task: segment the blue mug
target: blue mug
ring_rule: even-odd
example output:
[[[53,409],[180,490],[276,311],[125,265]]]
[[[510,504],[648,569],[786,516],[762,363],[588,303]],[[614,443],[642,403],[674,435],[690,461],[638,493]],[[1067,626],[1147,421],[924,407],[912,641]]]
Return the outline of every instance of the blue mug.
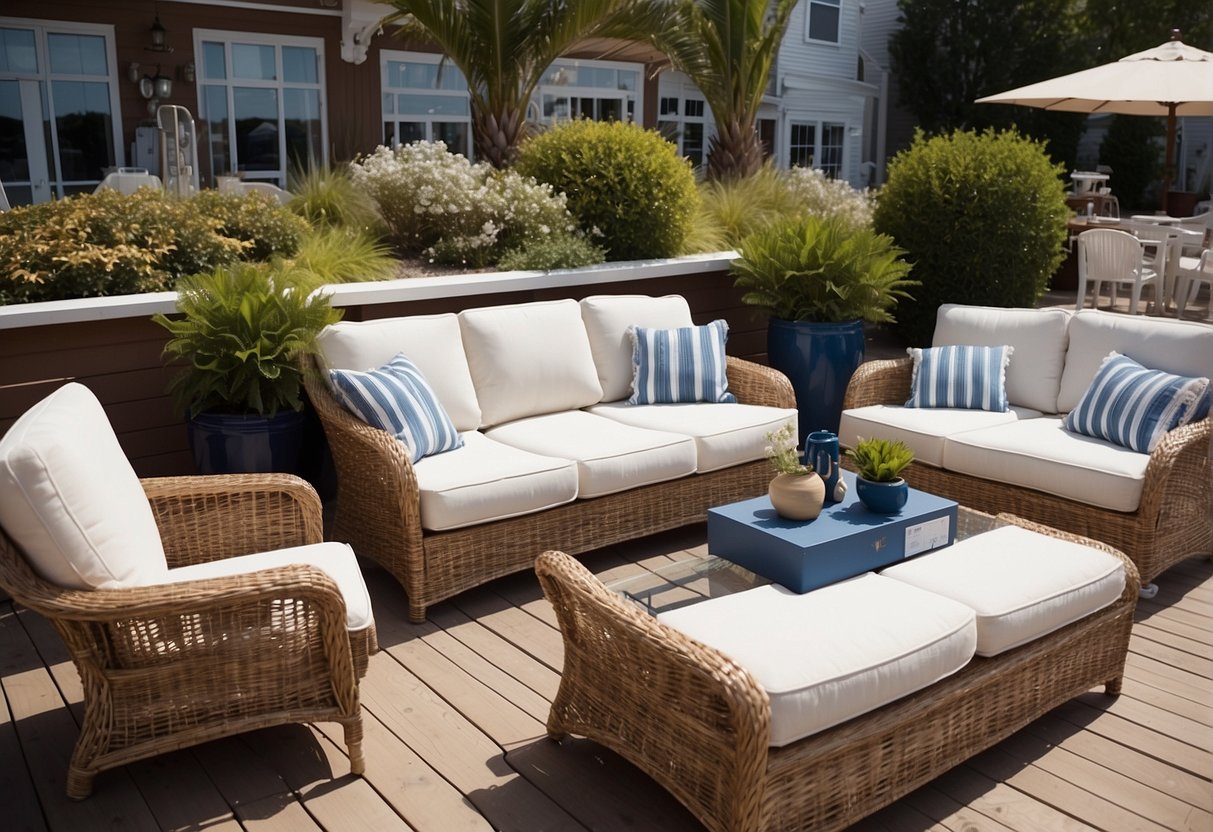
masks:
[[[840,502],[844,498],[846,491],[846,482],[841,478],[840,465],[840,447],[837,435],[830,431],[823,430],[810,433],[805,443],[805,458],[825,483],[825,502],[830,503]]]

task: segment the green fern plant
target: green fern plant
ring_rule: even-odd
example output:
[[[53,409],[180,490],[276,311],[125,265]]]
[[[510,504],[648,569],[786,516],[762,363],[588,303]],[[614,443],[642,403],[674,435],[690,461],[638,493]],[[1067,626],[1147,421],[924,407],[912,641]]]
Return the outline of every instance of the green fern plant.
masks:
[[[283,285],[280,267],[262,264],[240,263],[183,279],[178,286],[177,310],[181,317],[152,316],[171,336],[163,352],[166,356],[184,360],[185,365],[169,386],[180,408],[192,417],[207,411],[274,415],[281,409],[302,410],[300,357],[314,352],[317,334],[327,325],[340,319],[342,313],[331,308],[328,295],[312,294]]]
[[[845,452],[855,463],[858,475],[862,478],[874,482],[893,482],[901,478],[901,473],[913,460],[913,452],[901,441],[876,438],[859,439],[854,449],[849,449]]]

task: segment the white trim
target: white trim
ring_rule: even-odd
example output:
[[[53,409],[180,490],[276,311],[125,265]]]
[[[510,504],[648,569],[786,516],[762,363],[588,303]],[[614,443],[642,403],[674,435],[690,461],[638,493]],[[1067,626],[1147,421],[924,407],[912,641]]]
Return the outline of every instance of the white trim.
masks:
[[[466,297],[510,292],[613,283],[726,271],[738,253],[724,252],[660,260],[616,262],[581,269],[484,273],[413,278],[367,283],[352,283],[326,287],[338,308],[449,297]],[[170,314],[176,311],[176,292],[160,292],[147,294],[88,298],[0,306],[0,330],[99,320],[110,320],[149,316],[157,312]]]
[[[805,3],[804,26],[803,39],[805,43],[837,47],[842,47],[842,38],[843,0],[809,0]],[[810,37],[810,27],[812,15],[812,8],[814,4],[838,8],[838,18],[836,36],[834,40],[823,40]]]
[[[400,145],[399,123],[423,124],[427,140],[438,140],[434,135],[434,123],[455,123],[467,125],[467,139],[465,147],[457,151],[469,159],[473,159],[474,147],[471,113],[471,93],[466,87],[462,90],[437,88],[431,89],[388,85],[387,63],[396,62],[439,65],[445,57],[439,53],[431,53],[381,49],[379,69],[380,79],[380,96],[379,143],[386,144],[382,134],[384,121],[392,121],[396,126],[394,146]],[[432,116],[418,113],[400,114],[397,95],[434,95],[446,95],[466,101],[468,106],[468,115],[441,114]],[[383,99],[388,93],[394,97],[392,113],[385,113]],[[444,72],[453,67],[462,77],[462,71],[448,60]]]
[[[340,17],[342,13],[341,9],[311,8],[257,3],[246,0],[162,0],[162,2],[192,5],[223,7],[263,11],[321,16]]]
[[[528,109],[537,108],[539,115],[533,120],[538,124],[551,124],[556,121],[542,116],[543,97],[546,93],[555,97],[608,99],[617,98],[622,100],[621,122],[628,119],[627,104],[629,97],[634,101],[632,120],[638,124],[643,124],[644,105],[645,67],[644,63],[563,57],[555,59],[544,71],[545,77],[552,68],[601,68],[636,72],[636,89],[628,90],[576,85],[545,84],[541,81],[533,91]]]

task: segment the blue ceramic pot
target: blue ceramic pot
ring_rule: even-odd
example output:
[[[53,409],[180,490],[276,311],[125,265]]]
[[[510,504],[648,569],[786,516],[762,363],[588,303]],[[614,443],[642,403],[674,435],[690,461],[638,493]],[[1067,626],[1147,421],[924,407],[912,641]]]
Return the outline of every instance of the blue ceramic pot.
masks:
[[[899,512],[905,505],[908,499],[908,484],[903,478],[892,482],[876,482],[856,477],[856,493],[858,498],[871,512],[881,514],[894,514]]]
[[[216,413],[203,413],[187,421],[189,441],[196,468],[200,474],[234,473],[299,473],[301,450],[305,413],[287,410],[270,417]]]
[[[788,377],[794,390],[799,413],[798,436],[803,439],[815,430],[838,432],[843,400],[849,380],[864,358],[864,333],[862,320],[840,323],[820,323],[772,318],[768,324],[768,358],[770,365]]]

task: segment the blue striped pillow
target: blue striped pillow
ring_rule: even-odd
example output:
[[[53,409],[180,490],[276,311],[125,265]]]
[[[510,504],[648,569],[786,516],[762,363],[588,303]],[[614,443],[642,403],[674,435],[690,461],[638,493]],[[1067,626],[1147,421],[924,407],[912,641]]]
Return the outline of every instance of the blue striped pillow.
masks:
[[[926,349],[910,348],[908,352],[913,360],[913,373],[911,383],[911,398],[904,404],[907,408],[956,408],[1004,412],[1009,409],[1005,386],[1006,368],[1014,349],[1010,346],[940,346]]]
[[[401,352],[385,366],[371,371],[330,370],[330,376],[334,389],[346,407],[365,422],[390,433],[406,445],[412,463],[425,457],[461,447],[464,443],[421,371]]]
[[[716,320],[703,326],[658,329],[636,326],[628,328],[633,340],[633,382],[628,404],[710,402],[736,402],[736,398],[727,388],[725,345],[729,326],[725,320]]]
[[[1063,423],[1066,430],[1106,440],[1143,453],[1151,453],[1167,432],[1192,420],[1203,409],[1209,378],[1191,378],[1146,368],[1127,356],[1112,351],[1105,359],[1077,405],[1065,418]]]

